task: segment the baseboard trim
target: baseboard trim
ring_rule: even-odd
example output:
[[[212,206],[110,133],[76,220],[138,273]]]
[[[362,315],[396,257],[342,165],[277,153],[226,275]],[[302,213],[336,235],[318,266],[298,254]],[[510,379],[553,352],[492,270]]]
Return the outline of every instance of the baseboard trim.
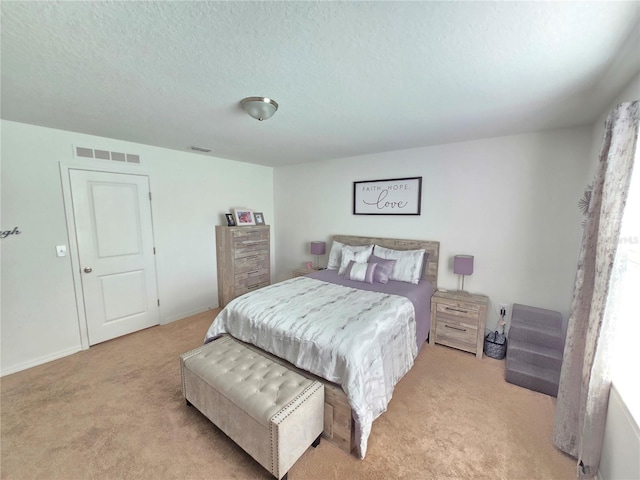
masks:
[[[205,306],[198,309],[191,310],[191,311],[172,316],[166,319],[161,319],[160,325],[165,325],[173,322],[179,320],[195,315],[209,311],[214,310],[218,308],[216,305],[215,307],[209,306]]]
[[[50,355],[44,356],[3,369],[0,373],[0,377],[2,377],[44,364],[79,352],[83,350],[81,344],[68,349],[62,350]]]
[[[44,364],[54,360],[68,356],[83,350],[82,345],[78,345],[68,349],[62,350],[53,354],[41,357],[25,362],[5,368],[0,371],[0,377],[2,377]],[[160,325],[164,325],[179,320],[208,311],[216,309],[218,307],[204,306],[203,307],[168,318],[160,321]]]

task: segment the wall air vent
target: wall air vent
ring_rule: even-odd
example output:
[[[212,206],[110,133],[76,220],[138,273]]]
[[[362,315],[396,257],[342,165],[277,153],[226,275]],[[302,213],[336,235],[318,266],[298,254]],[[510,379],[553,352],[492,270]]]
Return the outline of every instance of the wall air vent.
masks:
[[[140,164],[140,156],[136,154],[118,152],[82,147],[75,147],[75,156],[78,158],[88,158],[120,162],[133,163]]]

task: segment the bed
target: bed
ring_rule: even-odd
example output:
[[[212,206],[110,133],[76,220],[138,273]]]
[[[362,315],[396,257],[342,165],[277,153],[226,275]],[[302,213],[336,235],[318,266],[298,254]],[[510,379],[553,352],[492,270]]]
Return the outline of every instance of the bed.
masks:
[[[205,343],[227,333],[250,346],[312,374],[325,383],[325,436],[346,451],[356,450],[360,458],[364,458],[373,420],[385,411],[396,384],[413,365],[414,360],[427,338],[430,327],[429,300],[436,288],[439,251],[439,242],[335,235],[332,240],[350,246],[343,250],[341,270],[345,268],[353,249],[357,251],[346,271],[326,270],[280,282],[234,299],[218,315],[207,332]],[[403,258],[424,249],[424,259],[412,274],[414,283],[390,279],[387,283],[368,282],[353,273],[357,267],[372,273],[382,269],[360,261],[368,245],[376,245],[379,253],[402,251]]]

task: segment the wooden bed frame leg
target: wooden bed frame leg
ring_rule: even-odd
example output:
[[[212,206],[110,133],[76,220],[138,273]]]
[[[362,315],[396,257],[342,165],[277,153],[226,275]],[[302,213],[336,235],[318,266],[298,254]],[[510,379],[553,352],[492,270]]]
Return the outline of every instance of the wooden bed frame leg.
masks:
[[[317,437],[312,444],[312,447],[315,448],[320,444],[321,438],[322,435],[321,435]]]

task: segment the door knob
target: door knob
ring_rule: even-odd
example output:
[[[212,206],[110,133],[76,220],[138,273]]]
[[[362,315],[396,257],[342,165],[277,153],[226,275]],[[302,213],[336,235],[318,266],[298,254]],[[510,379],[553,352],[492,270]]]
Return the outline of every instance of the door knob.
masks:
[[[92,268],[90,267],[85,267],[84,270],[85,273],[90,273],[92,272]]]

